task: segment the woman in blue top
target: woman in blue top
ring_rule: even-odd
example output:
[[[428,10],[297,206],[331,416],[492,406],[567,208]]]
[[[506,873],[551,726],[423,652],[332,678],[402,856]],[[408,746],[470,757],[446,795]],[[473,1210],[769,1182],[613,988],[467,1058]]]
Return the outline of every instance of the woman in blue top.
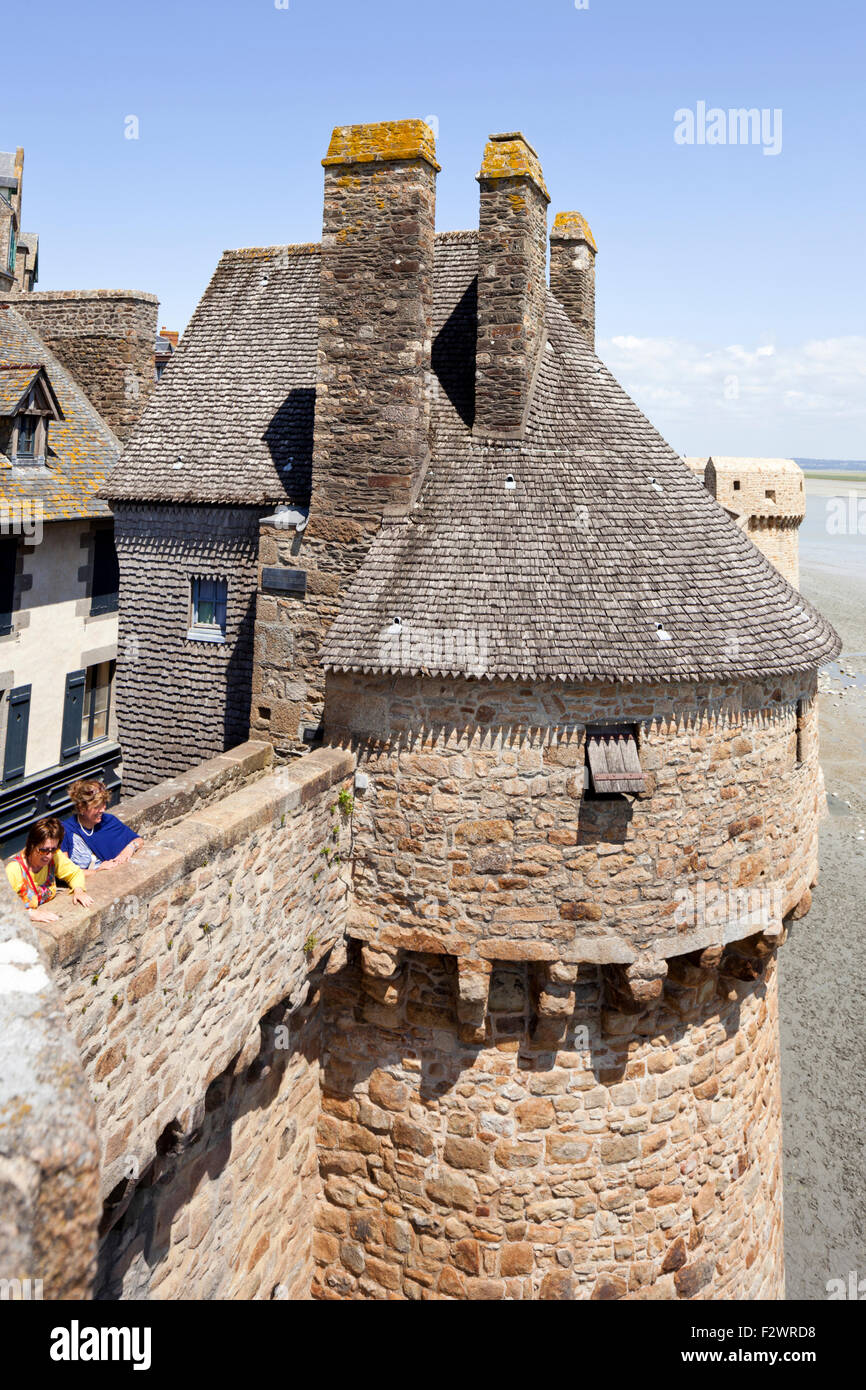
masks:
[[[98,781],[80,780],[70,785],[68,792],[76,813],[62,822],[64,835],[61,848],[73,863],[87,870],[108,869],[126,863],[142,844],[141,838],[118,818],[105,812],[111,796],[104,784]]]

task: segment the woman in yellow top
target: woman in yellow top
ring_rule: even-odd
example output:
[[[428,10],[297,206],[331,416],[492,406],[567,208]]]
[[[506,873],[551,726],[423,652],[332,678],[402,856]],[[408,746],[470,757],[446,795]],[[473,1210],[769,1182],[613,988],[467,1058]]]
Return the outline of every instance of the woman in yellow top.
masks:
[[[46,922],[58,920],[57,914],[47,910],[44,905],[57,895],[56,879],[60,878],[68,883],[75,903],[85,907],[92,907],[93,900],[84,890],[86,881],[84,871],[73,863],[59,848],[64,834],[59,819],[48,817],[35,822],[30,828],[24,850],[7,862],[6,871],[10,884],[22,899],[33,920]]]

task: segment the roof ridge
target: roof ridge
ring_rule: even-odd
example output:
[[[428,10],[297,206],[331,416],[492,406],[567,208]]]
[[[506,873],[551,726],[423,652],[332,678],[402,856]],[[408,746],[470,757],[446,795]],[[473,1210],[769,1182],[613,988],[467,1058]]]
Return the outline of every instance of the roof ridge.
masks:
[[[253,259],[266,255],[276,254],[301,255],[311,255],[319,253],[321,249],[320,243],[290,243],[288,244],[277,244],[269,246],[240,248],[228,248],[223,251],[222,258]]]

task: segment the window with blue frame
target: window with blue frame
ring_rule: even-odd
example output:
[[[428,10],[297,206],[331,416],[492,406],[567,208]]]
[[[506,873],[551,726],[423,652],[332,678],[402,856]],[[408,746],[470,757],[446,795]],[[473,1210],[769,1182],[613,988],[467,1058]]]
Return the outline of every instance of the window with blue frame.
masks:
[[[191,607],[189,637],[197,640],[224,641],[226,628],[227,588],[227,580],[208,577],[193,576],[191,580]]]

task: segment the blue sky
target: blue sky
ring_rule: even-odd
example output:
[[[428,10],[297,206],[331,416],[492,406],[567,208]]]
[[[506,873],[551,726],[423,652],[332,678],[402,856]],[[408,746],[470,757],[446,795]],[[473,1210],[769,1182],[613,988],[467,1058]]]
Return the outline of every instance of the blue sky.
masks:
[[[0,148],[25,147],[24,225],[41,233],[39,288],[128,287],[157,293],[163,325],[184,327],[223,248],[319,239],[323,156],[334,124],[418,116],[438,119],[438,228],[473,227],[477,221],[477,171],[488,132],[521,128],[539,151],[555,209],[579,209],[598,240],[597,301],[599,351],[674,446],[683,453],[760,454],[866,458],[866,183],[864,179],[866,12],[851,0],[593,0],[578,10],[573,0],[444,0],[424,5],[381,0],[227,0],[150,0],[145,4],[42,0],[28,62],[10,62],[4,70]],[[756,144],[676,144],[674,112],[708,107],[782,110],[782,150],[773,156]],[[138,117],[139,139],[124,138],[128,116]]]

